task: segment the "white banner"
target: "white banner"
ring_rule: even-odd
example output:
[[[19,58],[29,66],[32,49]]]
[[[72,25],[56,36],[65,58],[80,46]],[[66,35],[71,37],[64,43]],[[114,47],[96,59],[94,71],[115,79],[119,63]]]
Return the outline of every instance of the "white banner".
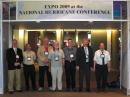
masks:
[[[56,20],[60,21],[69,20],[77,20],[75,21],[91,19],[100,20],[108,19],[112,20],[113,11],[112,13],[113,2],[111,1],[107,2],[107,1],[102,2],[104,1],[93,2],[87,1],[82,2],[80,1],[73,2],[75,1],[58,1],[54,0],[56,1],[24,1],[25,2],[19,1],[17,4],[16,12],[17,20],[45,20],[49,21]]]

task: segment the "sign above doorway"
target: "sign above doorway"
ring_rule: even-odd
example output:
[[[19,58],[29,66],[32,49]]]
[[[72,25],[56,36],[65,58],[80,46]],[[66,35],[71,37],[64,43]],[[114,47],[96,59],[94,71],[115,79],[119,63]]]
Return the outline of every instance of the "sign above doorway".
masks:
[[[94,3],[89,1],[90,2],[82,1],[75,1],[77,2],[69,1],[62,1],[56,0],[54,1],[22,1],[18,1],[18,3],[16,5],[16,19],[19,20],[33,20],[50,21],[76,21],[93,20],[112,20],[113,18],[113,14],[112,10],[113,6],[113,2],[111,1],[99,1]]]

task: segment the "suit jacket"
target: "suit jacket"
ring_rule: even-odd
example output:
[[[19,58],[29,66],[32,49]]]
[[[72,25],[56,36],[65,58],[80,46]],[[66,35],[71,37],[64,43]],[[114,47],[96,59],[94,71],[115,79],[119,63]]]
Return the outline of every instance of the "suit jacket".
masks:
[[[84,67],[86,64],[86,55],[84,49],[84,47],[81,47],[77,49],[76,58],[76,64],[83,68],[84,68]],[[91,47],[89,46],[88,45],[89,58],[89,66],[92,67],[93,63],[93,51]]]
[[[16,61],[16,56],[15,52],[13,48],[9,48],[8,50],[7,48],[6,57],[6,58],[8,66],[8,70],[13,70],[17,68],[18,69],[22,68],[21,67],[21,65],[17,66],[14,65]],[[19,48],[17,48],[17,55],[19,56],[19,60],[18,58],[17,62],[22,63],[23,59],[23,54],[21,49]]]

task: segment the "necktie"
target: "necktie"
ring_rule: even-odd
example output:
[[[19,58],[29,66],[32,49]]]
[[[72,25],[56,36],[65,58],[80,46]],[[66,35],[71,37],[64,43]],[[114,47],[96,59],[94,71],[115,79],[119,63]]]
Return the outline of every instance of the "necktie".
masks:
[[[105,56],[102,50],[102,65],[106,65],[105,64],[104,60]]]

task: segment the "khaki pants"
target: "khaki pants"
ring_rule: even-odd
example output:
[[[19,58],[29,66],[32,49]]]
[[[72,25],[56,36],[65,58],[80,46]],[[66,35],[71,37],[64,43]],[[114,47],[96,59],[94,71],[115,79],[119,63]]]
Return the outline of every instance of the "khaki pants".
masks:
[[[58,90],[62,90],[62,78],[63,70],[61,66],[57,67],[51,67],[52,81],[52,89],[55,90],[56,90],[56,86],[58,86]]]
[[[13,70],[8,70],[8,91],[14,91],[14,87],[16,90],[21,90],[21,69],[17,69]]]

